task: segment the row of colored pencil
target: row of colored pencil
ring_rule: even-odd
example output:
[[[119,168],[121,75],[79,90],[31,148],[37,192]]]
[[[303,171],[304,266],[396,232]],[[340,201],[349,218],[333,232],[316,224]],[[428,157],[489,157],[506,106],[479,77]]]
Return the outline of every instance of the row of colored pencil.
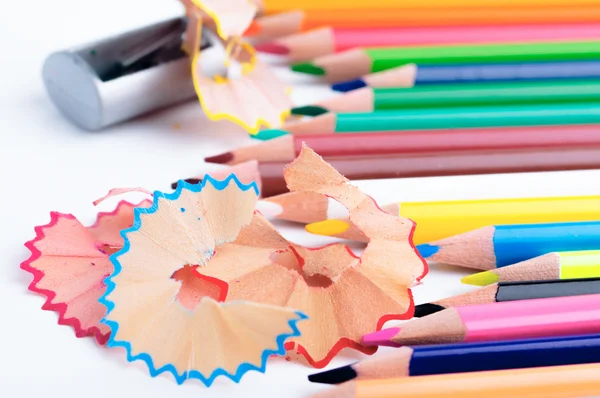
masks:
[[[436,0],[429,2],[375,0],[368,2],[306,0],[298,11],[289,0],[260,0],[264,15],[255,28],[263,32],[271,30],[286,34],[257,45],[257,50],[289,60],[292,71],[310,75],[331,85],[333,98],[292,108],[289,122],[280,129],[259,132],[256,144],[206,158],[207,162],[229,165],[238,173],[260,183],[262,196],[257,208],[267,217],[305,223],[307,232],[364,242],[368,238],[347,218],[339,218],[329,198],[305,193],[287,193],[282,170],[307,144],[349,179],[363,179],[584,169],[600,168],[600,0],[508,0]],[[382,207],[386,212],[411,219],[417,224],[412,238],[420,255],[427,260],[476,270],[461,282],[482,287],[475,291],[415,306],[415,319],[399,326],[364,335],[364,345],[397,347],[392,351],[354,364],[311,375],[312,382],[342,385],[318,395],[324,397],[524,396],[565,397],[598,395],[600,386],[600,196],[397,203]]]
[[[262,131],[255,138],[268,142],[207,158],[208,162],[233,164],[256,159],[259,163],[250,165],[263,181],[263,196],[275,195],[287,191],[281,172],[285,162],[291,161],[303,141],[330,161],[350,179],[361,179],[591,169],[600,168],[598,127],[600,122],[600,41],[593,39],[570,41],[565,37],[563,41],[384,48],[356,50],[323,58],[336,61],[296,65],[296,69],[311,73],[352,78],[368,71],[382,71],[357,82],[342,83],[346,89],[373,84],[313,105],[300,106],[291,110],[291,115],[312,117],[308,120],[292,121],[279,130]],[[415,61],[425,66],[406,65]]]

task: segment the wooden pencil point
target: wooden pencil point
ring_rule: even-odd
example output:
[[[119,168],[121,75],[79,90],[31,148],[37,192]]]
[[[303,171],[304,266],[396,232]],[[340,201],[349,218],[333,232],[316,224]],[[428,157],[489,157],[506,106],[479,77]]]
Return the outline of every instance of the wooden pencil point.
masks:
[[[461,278],[461,283],[478,286],[486,286],[498,282],[499,278],[494,272],[490,271],[481,272]]]
[[[202,182],[202,179],[196,178],[190,178],[183,180],[183,181],[189,184],[198,184]],[[178,182],[174,182],[170,185],[172,189],[177,189],[179,184],[179,180]]]
[[[290,50],[289,48],[281,44],[274,42],[268,42],[264,43],[261,43],[255,46],[255,49],[260,52],[265,53],[276,55],[281,55],[283,56],[289,54]]]
[[[417,305],[415,308],[414,317],[419,318],[424,317],[443,310],[447,308],[440,305],[432,303],[425,303],[423,304]]]
[[[325,75],[326,71],[322,68],[318,66],[311,63],[298,63],[291,66],[292,71],[299,73],[321,76]]]
[[[308,376],[309,381],[316,383],[331,384],[338,384],[346,382],[356,378],[357,377],[357,373],[350,364],[342,367],[333,369],[326,371],[314,374]]]
[[[351,80],[344,82],[337,83],[332,85],[332,90],[340,92],[348,92],[362,88],[367,87],[367,83],[362,79],[354,79],[356,80]]]
[[[227,164],[232,161],[234,157],[232,153],[231,152],[228,152],[205,158],[205,162],[210,163],[223,164]]]
[[[342,220],[325,220],[323,221],[317,222],[309,224],[305,227],[306,231],[313,234],[327,236],[331,236],[341,234],[345,232],[351,225]]]
[[[256,134],[251,136],[252,138],[263,141],[267,141],[276,138],[283,136],[290,134],[289,133],[283,130],[277,129],[267,129],[269,130],[264,130],[259,132]]]
[[[300,106],[302,107],[297,107],[292,109],[291,112],[292,115],[309,116],[314,116],[312,117],[318,116],[324,114],[328,112],[328,110],[322,107],[318,106]]]

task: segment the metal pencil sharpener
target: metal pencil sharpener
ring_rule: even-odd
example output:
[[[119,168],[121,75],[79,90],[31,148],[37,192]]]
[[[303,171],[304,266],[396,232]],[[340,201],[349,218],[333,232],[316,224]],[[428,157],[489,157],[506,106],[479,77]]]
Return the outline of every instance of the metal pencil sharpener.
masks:
[[[181,49],[186,28],[186,18],[175,18],[77,48],[51,54],[44,63],[42,75],[49,96],[61,112],[76,125],[88,130],[98,130],[152,111],[192,99],[196,96],[192,82],[190,57]],[[221,43],[211,31],[203,29],[202,36],[200,66],[207,76],[221,75],[225,73],[225,52]]]

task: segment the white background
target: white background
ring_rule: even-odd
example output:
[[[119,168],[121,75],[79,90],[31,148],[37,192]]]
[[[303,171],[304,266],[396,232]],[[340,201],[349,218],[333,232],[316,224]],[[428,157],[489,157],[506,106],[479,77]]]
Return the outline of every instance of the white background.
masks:
[[[151,189],[168,189],[169,182],[219,168],[202,162],[202,158],[250,142],[245,133],[227,122],[213,123],[207,121],[197,103],[193,102],[97,133],[80,131],[62,118],[46,97],[40,78],[41,63],[50,52],[122,32],[179,14],[181,10],[177,0],[104,0],[95,2],[77,0],[3,1],[0,14],[0,265],[0,397],[107,397],[143,396],[147,397],[305,397],[326,387],[311,384],[305,379],[312,369],[271,358],[265,375],[254,372],[247,374],[239,385],[221,378],[209,390],[193,380],[179,387],[168,375],[151,379],[144,365],[127,363],[122,350],[99,348],[91,338],[76,339],[70,327],[58,326],[56,313],[40,310],[43,298],[26,290],[32,277],[18,266],[29,255],[22,243],[33,238],[33,226],[47,224],[51,210],[74,214],[89,224],[95,212],[91,202],[104,194],[112,187],[141,186]],[[357,182],[358,186],[383,204],[398,201],[524,196],[595,194],[600,192],[600,171],[433,178]],[[467,272],[458,268],[435,266],[422,284],[414,289],[416,302],[421,303],[470,290],[458,281]],[[303,82],[295,85],[294,99],[299,105],[332,94],[323,86]],[[301,227],[282,225],[285,235],[300,243],[316,245],[332,241],[306,234]],[[329,366],[339,366],[356,360],[360,355],[345,352]],[[291,83],[295,78],[282,69],[281,76]],[[173,129],[174,123],[180,123],[181,129]]]

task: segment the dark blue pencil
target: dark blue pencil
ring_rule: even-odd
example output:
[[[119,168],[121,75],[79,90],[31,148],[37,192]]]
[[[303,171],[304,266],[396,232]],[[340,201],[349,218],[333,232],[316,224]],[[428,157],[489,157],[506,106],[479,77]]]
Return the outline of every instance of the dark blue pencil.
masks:
[[[600,61],[584,61],[580,62],[559,62],[537,63],[454,65],[431,65],[417,66],[415,71],[411,68],[402,67],[406,76],[403,76],[401,85],[409,87],[415,85],[453,83],[525,80],[555,79],[600,78]],[[336,91],[346,92],[368,86],[375,87],[395,87],[400,86],[396,77],[388,79],[378,79],[378,84],[369,84],[369,77],[333,84],[332,89]]]
[[[358,363],[308,376],[310,381],[319,383],[336,384],[355,379],[395,378],[402,377],[509,369],[593,363],[600,362],[600,334],[574,336],[479,343],[468,343],[406,347],[401,347],[389,353],[367,359]]]

